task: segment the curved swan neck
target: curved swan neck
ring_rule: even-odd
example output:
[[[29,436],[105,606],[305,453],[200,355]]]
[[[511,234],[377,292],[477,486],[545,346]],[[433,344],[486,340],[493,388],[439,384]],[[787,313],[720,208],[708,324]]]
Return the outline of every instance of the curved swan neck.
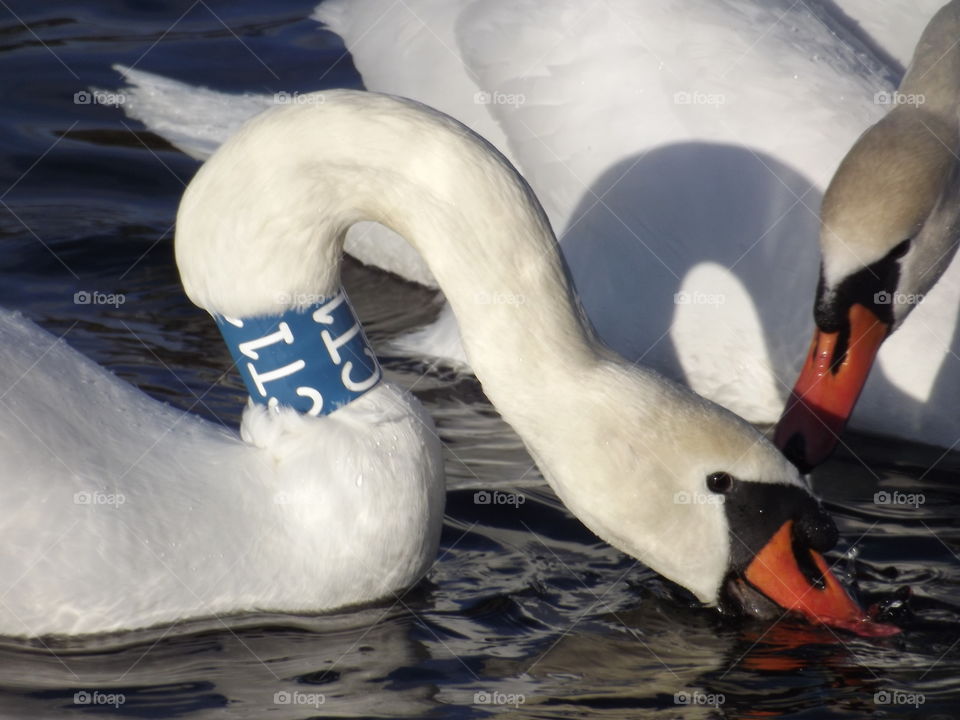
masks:
[[[319,299],[304,311],[290,310],[283,314],[246,318],[214,317],[247,388],[252,401],[269,407],[286,406],[311,416],[326,415],[351,402],[375,387],[381,378],[381,369],[344,291],[340,291],[335,296]]]
[[[363,92],[335,91],[315,96],[316,103],[274,108],[250,122],[202,167],[185,194],[178,217],[176,254],[187,295],[207,311],[234,317],[278,314],[291,306],[278,307],[278,298],[334,294],[338,288],[343,236],[349,226],[360,220],[380,221],[407,239],[423,256],[456,313],[469,359],[488,394],[500,410],[521,409],[527,399],[522,389],[543,385],[542,374],[582,369],[598,357],[568,283],[552,230],[531,190],[497,151],[453,120],[411,101]]]

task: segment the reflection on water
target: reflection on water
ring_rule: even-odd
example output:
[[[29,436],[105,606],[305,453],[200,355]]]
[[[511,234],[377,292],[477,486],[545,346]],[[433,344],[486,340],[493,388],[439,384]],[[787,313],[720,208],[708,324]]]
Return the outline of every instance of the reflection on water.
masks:
[[[698,606],[684,593],[591,535],[548,490],[518,438],[494,413],[475,379],[390,354],[389,338],[432,317],[438,307],[433,293],[348,262],[344,281],[392,380],[413,389],[434,417],[444,442],[450,491],[440,557],[424,582],[401,596],[358,611],[326,617],[251,617],[210,619],[95,640],[0,644],[0,711],[6,716],[252,717],[479,717],[506,710],[520,717],[795,718],[960,717],[960,525],[960,455],[884,441],[853,438],[852,449],[818,471],[813,480],[841,525],[840,573],[906,630],[898,638],[862,639],[785,619],[776,625],[736,623]],[[223,89],[271,91],[358,84],[336,41],[307,21],[313,2],[210,4],[247,43],[248,51],[209,13],[188,3],[74,3],[61,8],[13,7],[80,77],[82,84],[0,7],[0,85],[8,105],[0,125],[0,189],[11,188],[0,206],[0,304],[21,310],[98,362],[160,400],[236,427],[244,392],[212,320],[185,300],[173,265],[171,235],[176,203],[196,164],[107,108],[72,105],[72,94],[85,86],[115,87],[111,62],[133,62],[185,11],[184,21],[143,60],[143,68]],[[76,292],[122,293],[122,304],[75,304]],[[513,493],[511,504],[478,503],[477,492]],[[277,77],[251,58],[252,49]]]
[[[271,708],[271,717],[292,718],[314,713],[359,715],[376,714],[386,691],[391,691],[391,714],[414,717],[422,715],[430,708],[431,689],[423,686],[392,687],[391,675],[397,668],[414,664],[427,653],[410,632],[412,615],[378,609],[319,619],[275,618],[237,618],[227,623],[216,621],[196,622],[177,629],[139,633],[135,638],[109,638],[114,643],[124,641],[124,646],[111,648],[105,641],[95,654],[79,654],[76,650],[59,648],[27,655],[19,648],[0,649],[3,664],[0,679],[5,689],[4,702],[6,712],[37,716],[54,709],[80,709],[112,715],[163,717],[185,714],[201,716],[227,712],[233,717],[261,717],[265,708]]]

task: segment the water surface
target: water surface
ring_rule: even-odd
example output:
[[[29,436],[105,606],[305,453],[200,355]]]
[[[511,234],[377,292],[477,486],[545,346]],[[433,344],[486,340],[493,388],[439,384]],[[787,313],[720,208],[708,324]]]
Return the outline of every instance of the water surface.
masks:
[[[388,378],[412,388],[436,419],[443,440],[450,487],[440,556],[424,582],[397,597],[359,611],[324,617],[263,616],[209,619],[89,641],[0,643],[0,713],[7,717],[112,716],[155,717],[479,717],[502,711],[525,717],[769,718],[960,717],[960,531],[958,527],[960,456],[902,443],[861,438],[813,476],[842,529],[841,568],[866,601],[898,606],[897,591],[909,587],[912,598],[894,612],[905,633],[890,639],[862,639],[784,619],[776,625],[727,621],[594,536],[565,510],[546,486],[516,435],[497,417],[474,379],[391,355],[384,357]],[[160,400],[235,428],[244,396],[212,321],[185,299],[173,265],[171,235],[177,201],[197,165],[112,107],[74,103],[74,95],[90,87],[117,88],[120,79],[109,67],[118,62],[221,90],[267,92],[361,86],[339,40],[308,19],[314,2],[275,2],[15,2],[0,6],[0,84],[4,105],[0,137],[0,305],[21,311],[101,364]],[[356,263],[347,263],[344,281],[376,346],[432,317],[438,307],[432,293]],[[918,506],[875,503],[879,491],[923,494]],[[513,505],[477,504],[475,493],[497,489],[517,495]],[[123,295],[123,304],[77,304],[82,292]]]

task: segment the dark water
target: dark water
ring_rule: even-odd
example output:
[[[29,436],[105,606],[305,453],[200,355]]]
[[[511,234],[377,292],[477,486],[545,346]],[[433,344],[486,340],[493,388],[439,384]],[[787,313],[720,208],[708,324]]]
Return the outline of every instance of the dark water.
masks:
[[[0,644],[0,713],[7,717],[110,716],[159,717],[476,717],[503,711],[523,717],[960,718],[960,527],[960,457],[921,447],[862,438],[851,441],[856,454],[838,457],[816,473],[814,482],[838,518],[847,572],[868,602],[894,603],[898,589],[909,586],[913,595],[897,616],[906,633],[891,639],[860,639],[785,620],[773,627],[728,622],[594,537],[547,490],[515,435],[496,417],[474,380],[430,370],[408,358],[386,358],[390,378],[412,387],[436,419],[445,442],[450,491],[440,557],[427,580],[396,600],[359,612],[319,618],[256,617],[213,620],[86,642],[30,647]],[[23,312],[123,378],[164,401],[235,426],[243,399],[238,377],[219,378],[229,363],[227,351],[211,357],[217,334],[212,322],[185,299],[173,268],[171,230],[178,198],[197,165],[112,107],[74,104],[73,95],[91,86],[114,88],[120,81],[109,65],[119,62],[222,90],[272,92],[361,85],[337,38],[307,19],[314,2],[0,2],[0,304]],[[433,316],[432,293],[351,263],[344,280],[376,344]],[[494,486],[521,493],[526,502],[514,507],[476,505],[474,490]],[[877,505],[873,493],[882,490],[924,494],[920,507]],[[81,291],[124,294],[122,306],[75,304],[73,295]]]

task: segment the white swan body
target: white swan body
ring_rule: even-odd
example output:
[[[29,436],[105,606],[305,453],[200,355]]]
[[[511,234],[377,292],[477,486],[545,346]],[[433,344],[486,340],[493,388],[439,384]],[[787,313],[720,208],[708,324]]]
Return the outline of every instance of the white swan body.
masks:
[[[892,631],[866,620],[817,554],[834,544],[837,532],[790,463],[746,421],[649,371],[627,363],[596,343],[581,318],[546,217],[526,183],[491,147],[459,123],[411,101],[352,91],[331,91],[305,104],[272,109],[247,123],[196,173],[181,201],[175,245],[178,266],[189,298],[219,319],[265,318],[302,310],[303,298],[336,296],[344,234],[353,223],[366,220],[390,225],[423,254],[462,324],[465,347],[488,396],[524,440],[550,484],[570,509],[600,536],[714,605],[727,593],[757,611],[772,601],[814,620],[869,633]],[[436,551],[444,499],[437,440],[414,399],[384,382],[327,416],[313,417],[251,403],[243,415],[242,442],[227,431],[145,397],[14,314],[0,315],[7,422],[0,436],[0,454],[12,479],[0,486],[4,506],[2,576],[9,579],[0,606],[0,634],[27,636],[102,632],[242,611],[322,611],[388,596],[421,577]],[[822,590],[801,567],[804,554],[825,576]],[[513,291],[524,301],[499,304],[482,300]]]
[[[392,5],[371,0],[320,4],[315,16],[343,36],[368,89],[404,94],[450,113],[486,137],[522,170],[541,199],[558,236],[587,313],[604,341],[629,359],[639,359],[754,422],[774,422],[781,412],[811,324],[808,299],[817,274],[816,232],[819,198],[838,162],[860,132],[887,110],[873,96],[892,89],[894,73],[865,54],[843,27],[829,27],[830,13],[811,14],[806,4],[729,0],[706,4],[679,0],[658,4],[614,0],[585,13],[580,3],[453,2],[417,1]],[[925,306],[883,350],[875,375],[850,423],[855,428],[948,445],[960,432],[955,421],[943,422],[932,388],[951,349],[956,303],[946,288],[937,288]],[[212,136],[223,136],[245,111],[243,101],[230,113],[228,95],[212,101],[198,89],[130,70],[127,111],[195,155],[203,155]],[[392,233],[370,228],[350,232],[346,247],[364,260],[429,283],[429,273]],[[866,7],[851,0],[842,7],[881,43],[907,36],[914,24],[897,26],[883,13],[933,13],[938,0]],[[445,309],[437,323],[403,340],[401,349],[465,361],[452,311]],[[934,348],[918,363],[912,348],[919,344]]]
[[[444,489],[439,444],[417,400],[386,382],[330,416],[315,418],[248,408],[243,421],[244,443],[230,431],[147,397],[17,314],[0,314],[0,361],[4,426],[0,436],[0,451],[7,479],[2,486],[4,551],[0,555],[0,634],[7,636],[98,633],[253,610],[316,612],[391,596],[421,578],[435,558],[442,516]]]
[[[717,603],[726,584],[746,578],[769,597],[816,620],[861,626],[862,616],[814,553],[828,579],[828,590],[813,590],[796,563],[797,547],[824,550],[835,540],[835,531],[785,458],[745,421],[652,372],[625,362],[598,344],[584,324],[546,216],[527,184],[490,145],[451,118],[411,101],[362,92],[334,91],[313,95],[311,102],[274,108],[249,122],[200,169],[184,196],[178,218],[176,252],[184,287],[192,300],[215,315],[239,317],[277,314],[277,287],[282,287],[289,311],[296,305],[289,298],[333,295],[339,282],[337,263],[350,225],[371,220],[392,228],[421,253],[457,316],[468,357],[491,401],[522,438],[549,483],[572,512],[602,538],[692,591],[703,603]],[[680,498],[724,496],[725,501],[683,502]],[[778,568],[776,577],[755,576],[760,566]],[[792,578],[798,583],[787,595],[777,594]],[[810,592],[822,606],[808,605]],[[490,301],[510,295],[516,302]],[[252,279],[238,286],[237,277]]]

